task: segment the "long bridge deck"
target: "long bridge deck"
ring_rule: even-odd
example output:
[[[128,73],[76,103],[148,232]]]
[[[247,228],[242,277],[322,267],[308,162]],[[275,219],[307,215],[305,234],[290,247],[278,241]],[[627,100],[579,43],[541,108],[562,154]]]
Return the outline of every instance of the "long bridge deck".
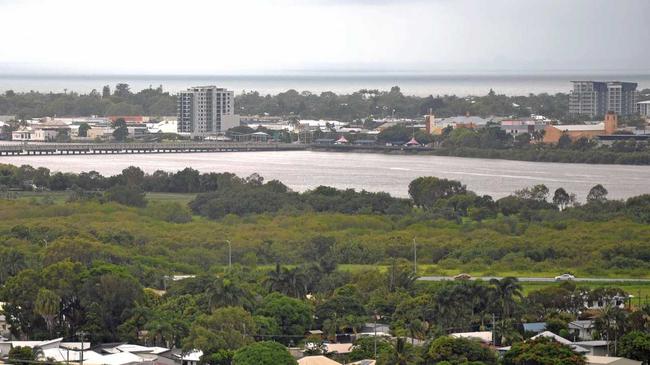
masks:
[[[280,143],[250,143],[216,142],[180,142],[178,143],[90,143],[85,144],[69,143],[8,144],[0,146],[0,156],[52,155],[123,154],[158,153],[181,153],[204,152],[234,152],[257,151],[279,151],[306,150],[309,146],[296,144]]]

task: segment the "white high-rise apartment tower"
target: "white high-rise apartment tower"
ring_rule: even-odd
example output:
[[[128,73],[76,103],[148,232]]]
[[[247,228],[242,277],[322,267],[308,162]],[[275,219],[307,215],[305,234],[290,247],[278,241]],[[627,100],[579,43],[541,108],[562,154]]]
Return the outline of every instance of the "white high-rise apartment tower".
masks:
[[[214,86],[197,86],[188,89],[179,93],[178,98],[178,126],[177,128],[179,133],[189,133],[192,137],[197,136],[204,136],[222,133],[231,128],[239,125],[239,116],[234,114],[234,92]]]

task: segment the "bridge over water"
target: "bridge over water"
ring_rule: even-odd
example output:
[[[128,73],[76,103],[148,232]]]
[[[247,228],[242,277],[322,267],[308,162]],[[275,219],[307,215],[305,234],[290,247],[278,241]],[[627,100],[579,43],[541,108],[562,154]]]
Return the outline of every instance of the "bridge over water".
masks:
[[[276,151],[305,150],[309,147],[305,145],[284,143],[256,143],[210,142],[173,142],[169,143],[88,143],[84,144],[78,143],[44,143],[12,144],[0,145],[0,156],[52,155],[74,155],[79,154],[83,155],[92,154],[131,154],[154,153],[181,153],[204,152],[235,152],[258,151]]]
[[[309,150],[327,152],[344,152],[348,151],[369,152],[425,153],[434,149],[423,147],[389,146],[381,145],[336,145],[302,144],[255,142],[172,142],[124,143],[54,143],[40,142],[38,143],[30,143],[0,144],[0,156],[54,155],[99,154],[130,154],[153,153],[181,153],[204,152],[235,152],[258,151],[290,151]]]

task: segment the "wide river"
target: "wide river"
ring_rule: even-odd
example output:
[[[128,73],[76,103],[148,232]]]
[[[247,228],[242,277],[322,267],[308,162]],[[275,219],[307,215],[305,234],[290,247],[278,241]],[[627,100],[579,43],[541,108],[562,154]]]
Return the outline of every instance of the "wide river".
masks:
[[[393,155],[362,153],[343,153],[299,151],[283,152],[245,152],[174,154],[63,156],[30,156],[0,157],[0,162],[17,165],[27,164],[37,167],[46,167],[53,171],[78,172],[94,170],[106,175],[117,174],[130,165],[137,166],[147,172],[158,170],[175,171],[188,167],[204,172],[231,172],[243,177],[258,172],[267,180],[278,179],[294,190],[303,191],[320,185],[388,192],[396,196],[407,197],[409,181],[421,176],[433,176],[459,180],[479,194],[488,194],[496,198],[505,196],[518,189],[537,184],[545,184],[552,191],[561,186],[569,192],[575,193],[580,200],[584,200],[589,189],[596,184],[601,183],[609,190],[609,197],[619,199],[642,194],[650,193],[650,166],[601,165],[528,162],[502,160],[415,155]]]

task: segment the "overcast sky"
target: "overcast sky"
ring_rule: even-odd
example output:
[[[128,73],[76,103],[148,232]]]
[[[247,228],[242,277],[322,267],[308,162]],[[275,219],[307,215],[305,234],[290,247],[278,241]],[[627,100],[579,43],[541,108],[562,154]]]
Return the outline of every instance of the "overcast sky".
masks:
[[[647,73],[650,69],[650,0],[249,0],[0,0],[0,73],[42,72],[47,73],[118,74],[226,74],[321,71],[460,73],[468,72],[613,71]]]

